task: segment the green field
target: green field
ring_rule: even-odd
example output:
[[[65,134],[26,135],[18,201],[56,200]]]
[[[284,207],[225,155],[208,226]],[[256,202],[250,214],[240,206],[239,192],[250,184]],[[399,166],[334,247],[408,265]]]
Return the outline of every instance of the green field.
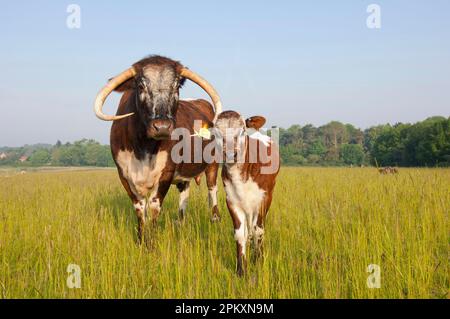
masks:
[[[449,249],[450,169],[401,169],[398,175],[381,176],[374,168],[282,168],[266,226],[265,259],[256,264],[249,263],[248,275],[242,279],[235,275],[235,248],[231,220],[226,209],[223,188],[219,192],[222,222],[211,224],[204,178],[201,187],[192,186],[186,221],[178,223],[178,196],[176,188],[172,188],[165,202],[156,230],[148,230],[154,244],[150,247],[137,245],[136,220],[131,204],[114,170],[35,172],[20,174],[8,172],[0,174],[0,297],[5,298],[386,298],[449,298]],[[81,289],[67,288],[67,267],[71,263],[81,267]],[[381,270],[381,288],[367,288],[368,264],[378,264]]]

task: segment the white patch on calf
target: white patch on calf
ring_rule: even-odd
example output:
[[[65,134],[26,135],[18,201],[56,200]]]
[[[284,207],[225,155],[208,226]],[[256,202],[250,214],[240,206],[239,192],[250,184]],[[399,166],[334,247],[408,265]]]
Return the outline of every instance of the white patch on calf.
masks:
[[[249,236],[253,237],[256,227],[257,219],[262,202],[265,196],[265,191],[260,188],[251,178],[244,182],[241,177],[240,166],[239,164],[227,166],[223,169],[227,169],[231,180],[224,181],[227,198],[231,203],[236,212],[241,223],[240,229],[235,230],[235,238],[242,246],[242,239],[246,242]],[[258,233],[254,235],[258,238]]]
[[[256,130],[252,128],[248,128],[247,131],[249,138],[254,139],[255,139],[261,142],[267,147],[272,143],[272,138],[267,135],[263,134],[259,131]]]
[[[260,245],[263,240],[264,236],[264,229],[256,225],[256,222],[253,226],[253,232],[255,247],[258,245]]]
[[[248,237],[248,228],[245,213],[238,208],[235,208],[235,211],[240,222],[240,227],[234,231],[234,237],[237,242],[241,247],[242,251],[241,251],[243,255],[246,255],[246,245]]]
[[[225,190],[228,198],[235,207],[242,209],[249,218],[254,214],[258,214],[262,201],[265,195],[265,191],[258,186],[251,178],[244,182],[241,177],[239,166],[239,164],[234,164],[226,168],[228,171],[231,180],[225,182]]]

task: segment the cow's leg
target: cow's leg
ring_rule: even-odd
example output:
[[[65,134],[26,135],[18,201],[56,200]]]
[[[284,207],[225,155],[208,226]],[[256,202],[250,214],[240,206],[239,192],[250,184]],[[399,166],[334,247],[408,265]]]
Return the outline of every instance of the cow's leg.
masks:
[[[140,244],[142,244],[144,232],[147,204],[146,198],[141,196],[133,193],[127,180],[123,176],[119,169],[119,177],[122,184],[130,198],[132,202],[135,209],[136,214],[138,221],[138,239]]]
[[[220,220],[220,214],[218,209],[217,192],[217,177],[219,165],[217,163],[213,163],[208,165],[205,171],[206,179],[208,190],[208,195],[210,208],[212,209],[212,219],[211,217],[212,222],[215,222]]]
[[[138,220],[138,239],[140,244],[142,244],[144,235],[145,224],[147,205],[147,201],[145,198],[141,198],[133,202],[136,213]]]
[[[233,221],[234,231],[234,236],[236,243],[236,256],[237,266],[236,271],[239,276],[244,276],[246,269],[246,246],[248,235],[247,223],[245,214],[242,210],[235,208],[229,200],[227,200],[227,205],[231,216]]]
[[[190,184],[189,180],[185,182],[181,182],[177,184],[177,187],[180,193],[179,202],[179,217],[182,221],[184,218],[189,196]]]
[[[156,222],[158,217],[160,213],[161,207],[165,197],[169,189],[171,184],[170,179],[161,179],[157,185],[156,184],[155,189],[151,194],[148,203],[148,209],[150,217],[151,220],[153,225],[156,225]]]

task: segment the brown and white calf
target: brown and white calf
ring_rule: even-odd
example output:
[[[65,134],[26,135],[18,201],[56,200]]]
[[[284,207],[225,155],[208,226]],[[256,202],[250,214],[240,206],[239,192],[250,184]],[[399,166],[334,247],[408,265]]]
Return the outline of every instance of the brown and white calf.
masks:
[[[264,117],[254,116],[244,121],[239,113],[232,111],[227,111],[220,114],[215,125],[215,134],[222,138],[223,155],[225,159],[222,170],[222,178],[226,194],[226,203],[233,222],[234,232],[237,248],[237,275],[244,275],[246,267],[246,245],[249,240],[253,239],[255,259],[262,255],[265,220],[272,201],[273,193],[279,168],[279,153],[276,144],[272,142],[267,135],[262,135],[259,131],[266,121]]]

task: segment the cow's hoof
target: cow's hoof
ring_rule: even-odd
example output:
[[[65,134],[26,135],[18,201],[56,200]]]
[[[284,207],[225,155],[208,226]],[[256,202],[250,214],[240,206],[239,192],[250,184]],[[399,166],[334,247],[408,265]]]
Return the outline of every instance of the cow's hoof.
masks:
[[[174,223],[177,227],[179,227],[185,224],[185,218],[179,218],[175,220]]]
[[[236,272],[237,276],[242,278],[243,277],[245,276],[246,272],[243,268],[238,268]]]
[[[185,212],[183,210],[179,210],[178,214],[178,218],[177,222],[178,221],[181,223],[183,223],[185,219]]]

